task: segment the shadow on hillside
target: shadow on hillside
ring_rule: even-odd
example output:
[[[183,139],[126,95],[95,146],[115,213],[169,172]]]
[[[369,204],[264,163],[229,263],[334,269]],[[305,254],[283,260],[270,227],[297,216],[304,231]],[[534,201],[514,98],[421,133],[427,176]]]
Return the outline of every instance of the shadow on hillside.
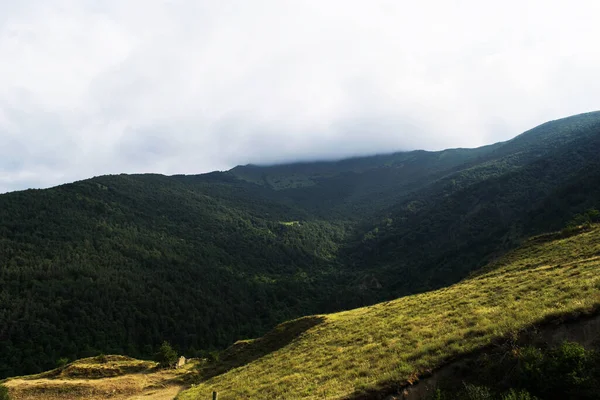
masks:
[[[232,369],[245,365],[266,355],[284,347],[300,336],[303,333],[311,328],[324,322],[326,317],[318,316],[308,316],[280,324],[261,338],[250,340],[242,340],[235,343],[230,347],[219,354],[218,359],[203,365],[199,368],[201,380],[205,380],[224,373]]]
[[[546,317],[535,324],[520,331],[498,338],[488,345],[463,354],[443,362],[435,368],[421,372],[417,372],[407,380],[400,379],[383,381],[371,388],[358,390],[344,399],[354,400],[415,399],[430,398],[440,383],[450,386],[454,385],[453,389],[458,391],[465,382],[474,381],[481,377],[483,371],[491,365],[501,364],[504,360],[521,353],[517,350],[529,345],[538,348],[546,348],[559,345],[566,342],[575,342],[589,349],[600,349],[600,303],[591,308],[570,313],[557,313]],[[501,371],[490,369],[486,372],[500,374]],[[498,375],[498,382],[505,380],[506,376]],[[509,374],[515,368],[510,368]]]

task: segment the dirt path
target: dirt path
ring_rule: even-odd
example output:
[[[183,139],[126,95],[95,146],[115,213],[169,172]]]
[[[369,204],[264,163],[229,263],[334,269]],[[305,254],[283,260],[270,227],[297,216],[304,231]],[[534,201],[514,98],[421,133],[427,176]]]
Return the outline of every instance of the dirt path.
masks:
[[[170,400],[174,399],[177,394],[182,390],[183,390],[183,386],[172,386],[167,388],[161,389],[151,390],[147,391],[142,394],[132,396],[127,398],[127,400],[142,400],[146,399],[155,400]]]

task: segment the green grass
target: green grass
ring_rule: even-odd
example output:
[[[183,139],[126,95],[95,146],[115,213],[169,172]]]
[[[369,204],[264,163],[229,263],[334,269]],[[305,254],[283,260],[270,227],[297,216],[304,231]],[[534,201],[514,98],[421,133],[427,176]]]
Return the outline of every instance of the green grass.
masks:
[[[25,380],[50,379],[71,379],[75,378],[96,379],[118,376],[146,371],[150,371],[158,367],[158,363],[151,361],[138,360],[130,357],[118,355],[100,355],[102,356],[92,357],[77,360],[66,365],[49,371],[38,374],[20,377],[18,377]]]
[[[487,266],[481,273],[450,287],[346,312],[319,316],[320,322],[304,331],[279,348],[267,349],[261,357],[247,357],[250,361],[244,364],[231,362],[231,369],[220,367],[224,373],[207,378],[178,396],[180,400],[210,398],[212,391],[218,391],[220,400],[253,398],[318,399],[335,399],[351,397],[369,391],[398,386],[417,380],[419,376],[463,355],[471,353],[501,339],[546,320],[594,313],[600,306],[600,226],[594,226],[590,230],[571,237],[545,236],[532,239],[520,248]],[[271,342],[278,331],[286,332],[289,328],[271,331]],[[243,358],[243,349],[237,353]],[[254,354],[259,353],[253,345]]]

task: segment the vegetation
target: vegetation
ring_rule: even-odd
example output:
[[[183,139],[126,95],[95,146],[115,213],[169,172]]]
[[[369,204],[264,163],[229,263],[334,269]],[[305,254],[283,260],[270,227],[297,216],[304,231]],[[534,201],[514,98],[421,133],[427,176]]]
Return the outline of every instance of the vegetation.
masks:
[[[157,361],[160,367],[164,368],[173,367],[177,361],[178,357],[176,352],[168,342],[164,341],[155,357],[155,361]]]
[[[8,389],[3,385],[0,384],[0,400],[10,400]]]
[[[103,355],[99,356],[78,360],[63,367],[52,371],[45,375],[49,377],[70,378],[76,378],[97,379],[117,376],[144,371],[150,371],[158,365],[154,362],[137,360],[126,356],[110,355]]]
[[[438,399],[534,399],[569,399],[596,400],[600,398],[600,353],[594,349],[587,349],[577,343],[566,341],[559,345],[551,347],[513,346],[510,351],[502,352],[496,351],[493,356],[480,357],[472,366],[473,370],[462,379],[464,388],[456,388],[457,383],[448,380],[444,383],[445,389],[439,389],[431,398]],[[466,378],[471,383],[464,383]]]
[[[417,151],[329,162],[260,167],[246,165],[227,172],[190,176],[130,175],[103,176],[46,190],[31,190],[0,195],[0,378],[54,368],[61,359],[72,360],[104,354],[125,354],[139,358],[152,358],[165,339],[187,356],[207,357],[242,338],[262,336],[279,323],[305,315],[329,313],[350,309],[450,285],[518,245],[528,236],[565,229],[564,236],[575,234],[598,218],[591,210],[600,208],[600,113],[589,113],[545,124],[506,142],[475,149],[455,149],[438,152]]]
[[[594,225],[591,229],[566,238],[548,235],[534,238],[518,249],[487,265],[483,271],[455,285],[434,291],[410,296],[372,306],[334,314],[316,316],[320,322],[291,339],[283,347],[267,350],[264,355],[241,366],[233,364],[230,370],[217,363],[214,367],[227,372],[214,376],[200,376],[197,386],[179,395],[180,400],[207,398],[214,389],[224,399],[265,398],[307,399],[314,398],[358,398],[372,392],[393,393],[405,385],[418,381],[420,376],[451,361],[514,338],[534,325],[597,313],[600,309],[600,226]],[[540,368],[535,356],[523,373],[532,374],[540,373],[539,382],[561,372],[562,364],[575,382],[586,377],[582,371],[589,367],[578,367],[577,349],[559,358],[558,363],[541,361],[548,369]],[[286,334],[290,328],[281,325],[269,335]],[[514,392],[507,398],[526,398],[524,393]],[[577,374],[570,375],[571,364],[579,368]],[[574,363],[563,364],[574,352]],[[540,386],[525,386],[524,390],[532,390]],[[549,352],[548,360],[558,353]],[[244,357],[237,348],[238,357]]]
[[[59,368],[61,368],[65,366],[69,363],[69,361],[66,357],[62,357],[57,360],[56,365]]]
[[[468,384],[459,390],[452,392],[445,392],[438,390],[431,398],[431,400],[537,400],[539,399],[525,390],[516,390],[512,389],[502,394],[495,394],[490,388],[483,386],[479,386]]]
[[[387,209],[385,222],[374,225],[378,232],[371,237],[355,244],[353,256],[359,265],[374,266],[373,271],[397,295],[443,286],[465,276],[499,253],[515,247],[525,238],[540,233],[562,229],[580,213],[600,205],[600,159],[593,155],[600,150],[600,125],[596,122],[571,125],[578,120],[567,119],[554,124],[547,124],[525,133],[488,154],[484,160],[446,176]]]
[[[532,348],[525,348],[520,358],[520,363],[516,372],[515,381],[526,387],[532,392],[546,399],[561,399],[566,398],[589,399],[598,399],[600,395],[600,360],[596,351],[589,351],[576,343],[565,342],[561,346],[547,350]]]
[[[183,184],[174,178],[117,176],[85,181],[48,190],[19,192],[0,196],[0,377],[39,372],[54,367],[60,358],[75,359],[108,353],[151,358],[165,339],[184,350],[187,356],[202,356],[207,351],[227,346],[240,337],[258,336],[277,323],[298,315],[311,313],[327,302],[324,295],[338,270],[336,256],[345,231],[343,224],[324,221],[306,221],[300,226],[282,226],[279,205],[271,205],[265,200],[248,203],[257,193],[245,195],[242,187],[226,187],[218,200],[201,192],[219,190],[219,185]],[[241,198],[235,207],[228,204],[227,195],[238,191]],[[273,220],[259,216],[267,213],[261,207],[267,208]]]
[[[107,355],[101,358],[90,358],[79,360],[70,364],[66,368],[53,370],[39,375],[10,378],[3,383],[9,389],[12,398],[21,400],[54,399],[65,399],[74,400],[135,399],[159,400],[172,399],[183,388],[192,372],[197,366],[197,362],[193,360],[180,369],[158,369],[156,363],[134,359],[127,357],[111,355]]]

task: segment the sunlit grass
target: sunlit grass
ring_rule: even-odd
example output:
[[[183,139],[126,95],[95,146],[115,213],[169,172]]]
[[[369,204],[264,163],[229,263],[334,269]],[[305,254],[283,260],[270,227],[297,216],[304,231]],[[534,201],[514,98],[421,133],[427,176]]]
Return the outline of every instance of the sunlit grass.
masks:
[[[497,340],[550,317],[592,312],[600,306],[600,229],[596,226],[590,231],[568,238],[553,240],[534,240],[486,267],[482,273],[450,287],[350,311],[322,316],[323,322],[309,329],[287,345],[247,364],[207,380],[178,396],[181,400],[209,398],[213,391],[219,391],[219,399],[330,399],[343,398],[359,392],[411,381],[424,372],[435,368],[456,357],[479,349]]]
[[[40,374],[20,377],[13,377],[1,382],[8,388],[11,399],[28,400],[41,399],[64,400],[103,400],[108,398],[121,399],[138,399],[157,400],[172,399],[186,384],[190,371],[197,369],[198,362],[194,359],[180,369],[158,369],[155,362],[139,360],[127,357],[114,355],[108,355],[77,360],[63,367]]]

